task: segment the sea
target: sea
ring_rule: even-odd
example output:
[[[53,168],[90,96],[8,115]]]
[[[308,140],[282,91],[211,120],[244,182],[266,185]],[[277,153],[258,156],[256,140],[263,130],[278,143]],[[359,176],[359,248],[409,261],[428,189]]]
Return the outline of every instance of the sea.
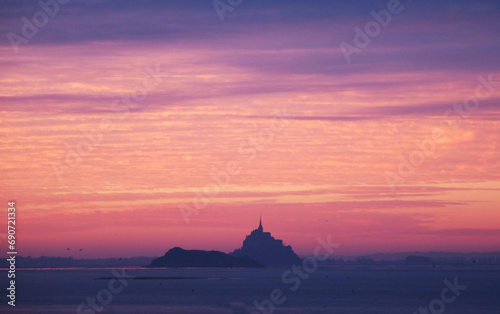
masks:
[[[322,267],[312,264],[305,268],[269,268],[259,269],[223,268],[82,268],[16,269],[15,288],[15,306],[8,305],[9,282],[4,268],[3,294],[0,312],[5,313],[180,313],[184,314],[211,313],[263,314],[280,313],[336,313],[340,314],[427,313],[493,314],[500,313],[500,267],[475,265],[463,266],[345,265]]]

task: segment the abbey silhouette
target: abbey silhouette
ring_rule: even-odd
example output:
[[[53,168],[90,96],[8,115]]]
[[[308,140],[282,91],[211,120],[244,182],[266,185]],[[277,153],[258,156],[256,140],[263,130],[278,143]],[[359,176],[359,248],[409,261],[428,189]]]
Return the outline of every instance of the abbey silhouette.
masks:
[[[282,240],[276,239],[272,236],[270,232],[264,232],[261,218],[260,220],[259,227],[251,232],[251,234],[246,236],[242,247],[229,254],[236,257],[246,256],[266,266],[290,266],[294,264],[300,265],[301,260],[295,253],[290,246],[284,246]]]
[[[264,232],[261,219],[260,220],[259,227],[251,232],[243,242],[243,246],[229,254],[217,251],[187,250],[177,247],[172,248],[161,257],[154,259],[149,266],[152,267],[244,267],[283,266],[300,265],[302,261],[294,252],[290,246],[284,246],[282,241],[271,236],[270,232]]]

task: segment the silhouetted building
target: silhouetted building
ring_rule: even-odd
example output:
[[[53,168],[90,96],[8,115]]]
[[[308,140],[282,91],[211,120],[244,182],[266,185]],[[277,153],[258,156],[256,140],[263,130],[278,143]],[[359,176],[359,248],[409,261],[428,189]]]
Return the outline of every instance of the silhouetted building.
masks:
[[[284,246],[283,241],[272,237],[270,232],[264,232],[263,229],[261,220],[260,219],[259,227],[251,232],[251,234],[246,236],[246,238],[243,242],[243,246],[229,254],[233,256],[247,256],[267,266],[289,266],[295,264],[299,265],[301,263],[301,259],[296,255],[290,246]]]

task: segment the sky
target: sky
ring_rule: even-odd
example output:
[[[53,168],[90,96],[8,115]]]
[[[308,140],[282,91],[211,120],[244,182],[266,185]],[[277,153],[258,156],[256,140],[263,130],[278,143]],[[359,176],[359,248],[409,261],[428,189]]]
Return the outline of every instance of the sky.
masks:
[[[500,1],[309,1],[219,1],[46,1],[45,11],[36,1],[8,1],[0,3],[0,198],[7,213],[7,202],[15,199],[18,254],[25,256],[70,256],[76,258],[158,256],[175,246],[229,252],[241,246],[245,236],[257,227],[261,214],[264,228],[303,256],[313,253],[318,237],[340,244],[335,253],[341,255],[418,251],[477,252],[500,251]],[[2,246],[7,238],[5,220],[0,232]]]

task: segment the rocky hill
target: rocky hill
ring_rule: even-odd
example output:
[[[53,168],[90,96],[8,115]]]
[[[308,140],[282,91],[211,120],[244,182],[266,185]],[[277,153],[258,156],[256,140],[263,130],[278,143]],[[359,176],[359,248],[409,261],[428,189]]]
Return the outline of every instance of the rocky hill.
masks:
[[[149,266],[152,267],[263,267],[262,264],[248,257],[244,256],[238,257],[229,255],[225,253],[217,251],[189,250],[185,250],[179,247],[172,248],[164,256],[154,259]]]

